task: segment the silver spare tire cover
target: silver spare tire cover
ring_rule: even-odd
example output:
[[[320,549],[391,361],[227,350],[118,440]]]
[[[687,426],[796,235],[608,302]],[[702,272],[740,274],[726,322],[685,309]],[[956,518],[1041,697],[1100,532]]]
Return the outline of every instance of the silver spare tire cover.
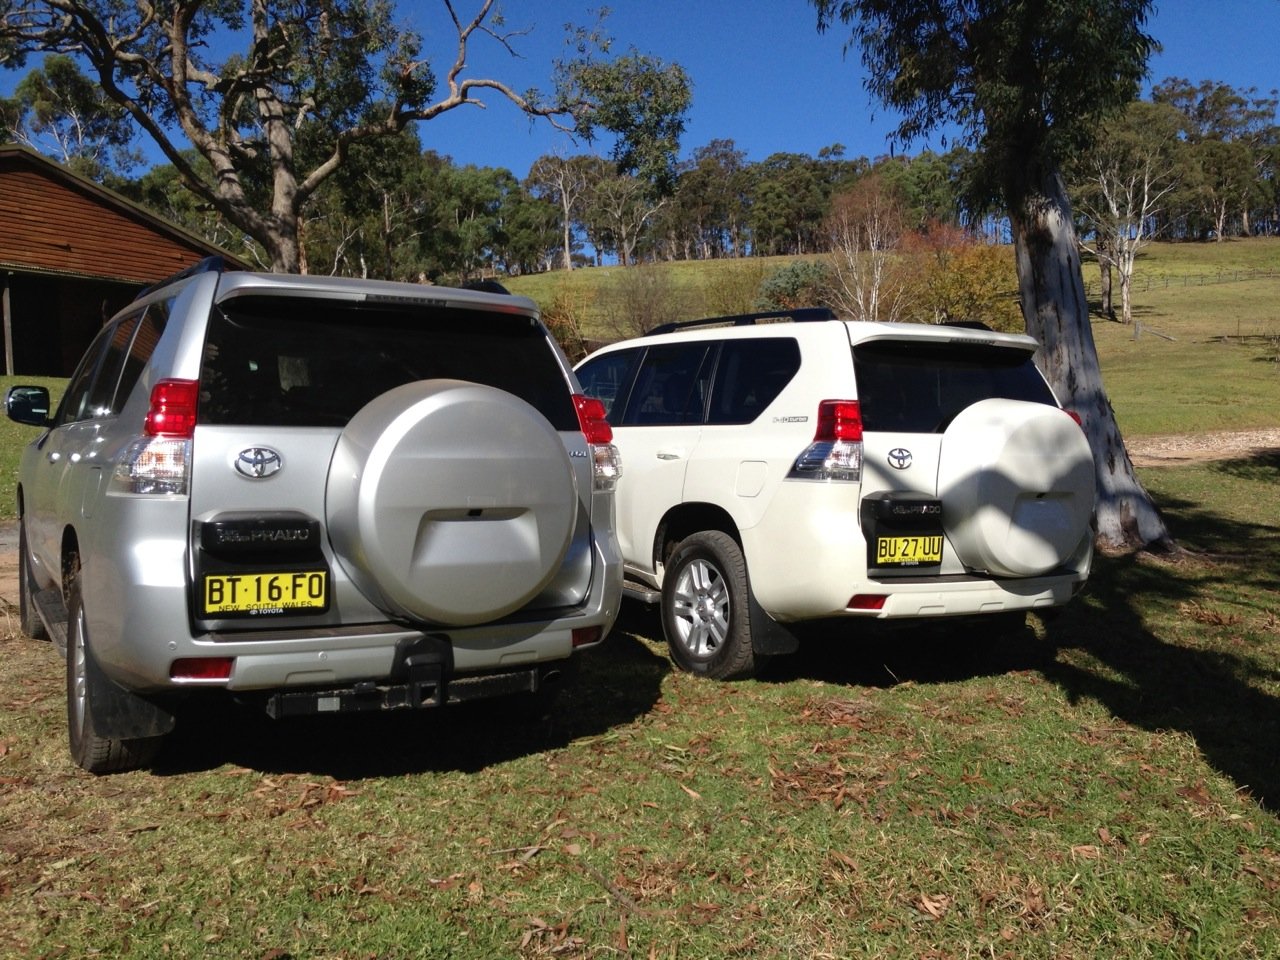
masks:
[[[337,443],[327,480],[326,511],[330,539],[341,566],[358,588],[390,615],[442,624],[469,625],[497,618],[517,610],[544,588],[556,573],[567,550],[579,508],[575,477],[560,435],[538,411],[520,398],[492,387],[455,380],[429,380],[399,386],[370,401],[348,424]]]
[[[1085,536],[1090,535],[1095,493],[1095,476],[1091,450],[1083,432],[1070,416],[1055,406],[995,398],[980,401],[963,410],[946,429],[941,442],[938,489],[943,508],[943,522],[951,545],[965,566],[1000,576],[1021,577],[1041,575],[1056,568],[1075,554]]]

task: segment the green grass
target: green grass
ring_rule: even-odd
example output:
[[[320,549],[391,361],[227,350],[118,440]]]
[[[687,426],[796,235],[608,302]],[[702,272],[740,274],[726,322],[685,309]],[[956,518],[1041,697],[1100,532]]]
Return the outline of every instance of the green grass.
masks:
[[[278,722],[223,708],[182,730],[153,771],[96,779],[73,769],[64,748],[60,670],[47,646],[9,634],[0,643],[6,679],[0,701],[0,955],[432,957],[1268,957],[1280,954],[1280,676],[1280,455],[1144,473],[1181,541],[1204,554],[1173,563],[1145,558],[1102,559],[1085,597],[1061,616],[1000,639],[975,628],[891,631],[866,626],[809,630],[803,649],[759,681],[723,686],[671,671],[652,612],[629,606],[617,632],[586,662],[581,684],[550,721],[512,725],[484,708],[410,716]]]

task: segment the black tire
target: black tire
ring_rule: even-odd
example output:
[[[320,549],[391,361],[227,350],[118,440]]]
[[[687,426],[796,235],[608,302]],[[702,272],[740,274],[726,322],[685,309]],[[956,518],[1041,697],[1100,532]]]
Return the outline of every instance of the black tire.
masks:
[[[666,566],[661,601],[663,626],[672,659],[682,670],[719,680],[733,680],[754,677],[763,661],[754,654],[750,630],[749,591],[746,563],[738,544],[727,534],[717,531],[702,531],[688,537],[677,545]]]
[[[95,685],[91,676],[96,670],[86,633],[86,621],[80,588],[78,564],[73,562],[69,567],[66,677],[69,747],[73,760],[89,773],[98,774],[127,771],[147,766],[155,756],[162,741],[162,737],[128,738],[107,738],[96,734]]]
[[[19,544],[18,548],[19,566],[18,576],[19,582],[19,609],[21,630],[26,636],[39,640],[49,640],[50,636],[36,610],[33,600],[37,587],[31,574],[24,520],[19,522]]]

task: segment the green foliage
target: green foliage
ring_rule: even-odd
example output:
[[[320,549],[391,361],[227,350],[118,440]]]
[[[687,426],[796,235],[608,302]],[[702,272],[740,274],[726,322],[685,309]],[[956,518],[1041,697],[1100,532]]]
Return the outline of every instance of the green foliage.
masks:
[[[775,270],[765,278],[760,287],[759,307],[764,310],[787,309],[820,305],[828,302],[831,279],[830,269],[823,263],[816,260],[797,260]]]
[[[949,122],[959,123],[978,160],[974,185],[980,196],[1003,196],[1011,205],[1036,186],[1044,171],[1055,169],[1061,158],[1090,147],[1098,121],[1135,97],[1155,41],[1143,30],[1152,0],[1055,0],[1049,3],[1011,3],[995,0],[812,0],[824,31],[839,22],[851,28],[853,42],[860,44],[871,93],[903,115],[896,134],[908,143]]]
[[[579,97],[592,104],[579,115],[578,132],[589,141],[600,128],[616,135],[611,154],[619,172],[636,175],[661,195],[669,192],[673,184],[676,158],[691,98],[690,82],[682,67],[633,51],[611,62],[580,61],[566,68]]]
[[[100,86],[82,72],[75,60],[63,54],[45,55],[41,66],[29,72],[16,84],[12,99],[0,101],[0,121],[7,137],[53,157],[83,176],[101,182],[108,174],[126,172],[142,161],[132,146],[134,131],[125,110],[105,96]]]

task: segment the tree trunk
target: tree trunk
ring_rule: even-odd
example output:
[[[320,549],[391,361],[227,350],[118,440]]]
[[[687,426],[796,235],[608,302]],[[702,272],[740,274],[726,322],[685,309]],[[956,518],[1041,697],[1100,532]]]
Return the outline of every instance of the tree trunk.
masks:
[[[1173,542],[1152,500],[1136,476],[1103,385],[1090,324],[1076,237],[1066,192],[1057,169],[1045,171],[1042,183],[1031,184],[1010,212],[1015,244],[1021,304],[1028,331],[1041,345],[1036,360],[1062,404],[1079,415],[1094,454],[1097,483],[1097,544],[1106,551],[1125,551],[1150,546],[1171,549]]]
[[[1113,302],[1113,278],[1112,263],[1109,257],[1100,254],[1098,262],[1100,271],[1100,282],[1101,314],[1113,322],[1116,318]]]

